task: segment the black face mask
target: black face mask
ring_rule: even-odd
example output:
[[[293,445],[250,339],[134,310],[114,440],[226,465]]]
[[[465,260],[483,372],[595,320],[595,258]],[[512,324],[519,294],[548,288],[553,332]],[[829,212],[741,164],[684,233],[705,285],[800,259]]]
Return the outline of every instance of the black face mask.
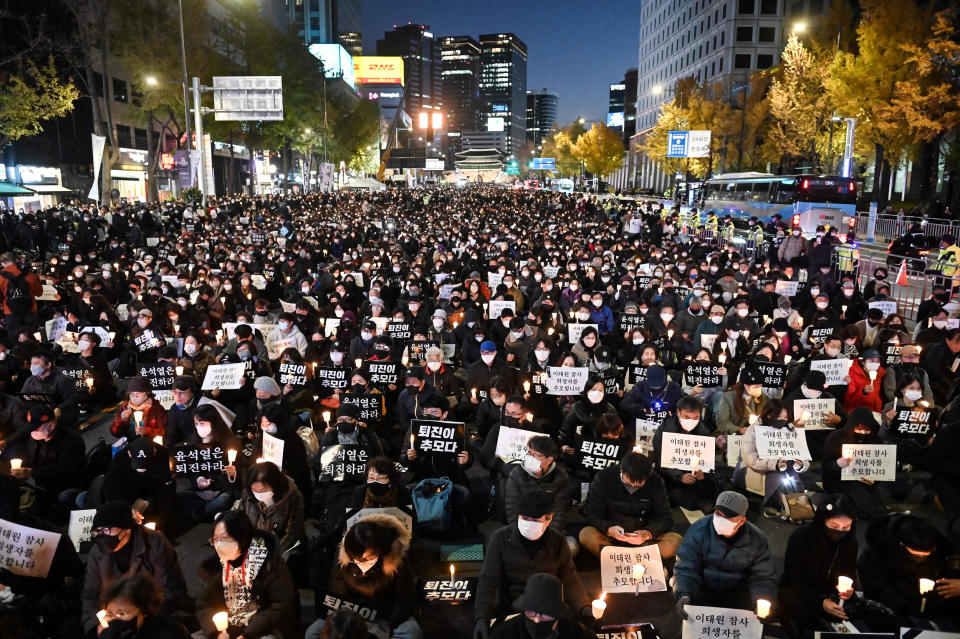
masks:
[[[366,392],[366,384],[352,384],[350,388],[351,392],[357,394],[362,394]]]
[[[825,527],[824,532],[827,538],[834,542],[838,542],[845,538],[849,533],[849,531],[841,531]]]
[[[102,534],[97,537],[97,543],[105,553],[111,553],[116,549],[119,544],[119,535]]]
[[[391,488],[390,484],[385,484],[378,482],[367,482],[367,488],[372,495],[381,496],[387,493]]]
[[[773,424],[772,425],[776,428],[783,428],[787,426],[787,420],[785,419],[775,419],[777,420],[773,420]]]
[[[548,639],[556,634],[555,633],[554,622],[548,622],[546,621],[537,623],[525,616],[524,619],[524,626],[527,633],[532,639]]]
[[[419,393],[420,391],[419,385],[407,385],[406,388],[407,392],[415,395]]]
[[[871,439],[871,434],[863,434],[854,432],[854,441],[859,444],[867,443]]]
[[[109,623],[110,635],[112,637],[120,638],[133,636],[137,630],[137,618],[126,620],[114,619]]]
[[[356,424],[351,422],[343,421],[339,421],[336,425],[338,431],[346,435],[352,434],[356,429]]]

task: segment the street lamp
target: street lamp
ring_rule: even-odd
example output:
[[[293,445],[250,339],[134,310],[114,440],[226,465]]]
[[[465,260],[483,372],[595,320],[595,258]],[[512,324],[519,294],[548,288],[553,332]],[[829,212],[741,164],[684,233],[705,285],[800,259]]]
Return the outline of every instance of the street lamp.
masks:
[[[152,86],[156,86],[158,83],[156,77],[152,76],[147,76],[145,80],[148,85]]]
[[[579,117],[577,121],[578,121],[579,124],[584,124],[585,120],[583,117]]]
[[[144,78],[145,82],[148,86],[155,87],[161,84],[181,84],[184,88],[184,92],[185,100],[184,105],[185,127],[187,149],[191,147],[189,122],[190,118],[190,110],[189,103],[186,99],[187,95],[187,90],[186,85],[177,80],[160,80],[155,76],[151,75]]]
[[[652,94],[657,96],[662,95],[664,90],[662,86],[660,85],[654,85],[651,89]]]
[[[805,22],[797,22],[792,25],[792,31],[795,33],[805,33],[807,26]]]
[[[305,127],[304,132],[306,135],[310,135],[312,133],[312,129],[310,128],[306,128]]]

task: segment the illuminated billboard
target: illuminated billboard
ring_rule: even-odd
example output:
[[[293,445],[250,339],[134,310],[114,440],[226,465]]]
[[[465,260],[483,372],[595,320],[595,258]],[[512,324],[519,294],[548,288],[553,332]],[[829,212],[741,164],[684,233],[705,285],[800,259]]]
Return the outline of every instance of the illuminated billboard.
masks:
[[[615,112],[613,113],[608,113],[606,125],[609,127],[624,127],[624,112]]]
[[[312,44],[307,47],[311,54],[323,62],[326,77],[340,77],[354,90],[356,86],[353,58],[340,44]]]
[[[359,56],[353,59],[355,82],[362,84],[404,84],[404,67],[403,58],[398,56]]]
[[[505,119],[502,117],[488,117],[487,124],[487,132],[503,132],[505,129]]]

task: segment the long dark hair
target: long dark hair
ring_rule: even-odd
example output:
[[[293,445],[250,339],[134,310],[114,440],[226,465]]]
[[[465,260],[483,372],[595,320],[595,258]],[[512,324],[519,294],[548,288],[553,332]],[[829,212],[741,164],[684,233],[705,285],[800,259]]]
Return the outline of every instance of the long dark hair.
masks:
[[[246,553],[257,530],[245,512],[238,510],[230,510],[223,513],[214,524],[214,528],[221,522],[224,526],[227,533],[232,539],[238,542],[242,553]]]
[[[270,487],[274,494],[274,503],[280,501],[289,491],[289,481],[286,475],[273,463],[268,461],[264,461],[253,466],[247,474],[246,481],[246,485],[248,489],[256,482],[264,483]]]
[[[227,443],[234,438],[231,429],[224,421],[218,410],[211,404],[203,404],[198,406],[194,415],[194,424],[198,421],[210,422],[212,428],[211,433],[212,440],[223,444]]]

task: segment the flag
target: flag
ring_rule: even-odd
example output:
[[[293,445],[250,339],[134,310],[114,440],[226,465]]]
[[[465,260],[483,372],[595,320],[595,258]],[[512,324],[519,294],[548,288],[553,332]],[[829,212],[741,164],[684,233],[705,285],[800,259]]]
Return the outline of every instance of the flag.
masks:
[[[896,281],[896,284],[906,286],[908,282],[906,271],[906,260],[904,259],[899,270]]]

